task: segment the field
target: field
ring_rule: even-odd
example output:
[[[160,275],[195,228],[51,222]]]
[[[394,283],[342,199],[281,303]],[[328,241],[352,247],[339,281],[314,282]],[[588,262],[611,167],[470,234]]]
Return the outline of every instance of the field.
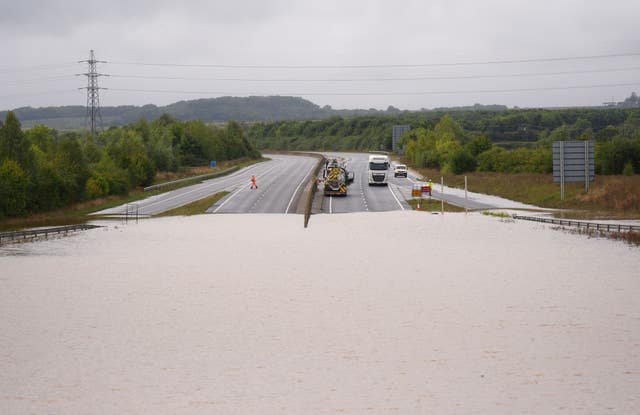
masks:
[[[553,183],[551,175],[526,173],[518,174],[508,174],[481,172],[468,173],[468,190],[474,192],[495,195],[516,201],[548,208],[567,209],[576,210],[572,213],[563,212],[564,217],[576,217],[592,219],[600,218],[619,219],[631,219],[640,218],[640,175],[628,176],[596,176],[595,181],[591,183],[589,191],[585,192],[583,183],[570,183],[565,185],[565,200],[560,200],[560,187],[559,183]],[[443,174],[437,169],[416,169],[420,174],[437,182],[443,177],[446,186],[464,188],[464,175]]]

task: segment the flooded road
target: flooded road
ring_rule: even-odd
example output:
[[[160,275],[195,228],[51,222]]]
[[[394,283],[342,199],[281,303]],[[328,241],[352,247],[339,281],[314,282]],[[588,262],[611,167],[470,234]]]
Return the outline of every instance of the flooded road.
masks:
[[[418,212],[316,215],[306,230],[298,215],[207,215],[146,220],[126,225],[117,223],[64,238],[0,247],[0,414],[163,414],[474,413],[639,413],[640,376],[640,250],[621,243],[558,232],[538,223],[508,222],[478,214],[429,215]]]

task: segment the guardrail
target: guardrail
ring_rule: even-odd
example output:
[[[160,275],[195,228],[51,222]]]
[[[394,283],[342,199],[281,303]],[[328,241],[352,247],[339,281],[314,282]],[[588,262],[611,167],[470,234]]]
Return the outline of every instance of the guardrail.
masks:
[[[240,169],[240,166],[235,166],[228,169],[218,172],[209,173],[202,175],[195,176],[177,180],[154,185],[143,188],[145,192],[164,188],[179,184],[182,184],[192,182],[198,182],[204,180],[221,176],[232,173]]]
[[[82,224],[70,225],[56,227],[29,230],[5,232],[0,232],[0,246],[4,243],[19,240],[27,240],[27,238],[48,237],[51,233],[51,235],[71,232],[92,229],[101,227],[97,225]]]
[[[511,216],[515,219],[532,221],[552,224],[564,226],[575,226],[579,228],[601,231],[613,232],[632,231],[636,232],[640,231],[640,226],[634,225],[616,224],[596,223],[592,222],[558,219],[524,216],[515,215]]]

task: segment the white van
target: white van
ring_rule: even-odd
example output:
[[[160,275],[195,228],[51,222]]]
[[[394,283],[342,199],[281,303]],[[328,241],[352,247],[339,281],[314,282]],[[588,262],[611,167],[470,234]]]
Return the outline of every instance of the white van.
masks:
[[[402,164],[396,164],[394,168],[394,177],[398,177],[401,176],[407,178],[408,176],[408,169],[406,165]]]
[[[388,172],[390,165],[390,161],[387,155],[369,155],[368,172],[368,184],[371,185],[377,184],[388,185]]]

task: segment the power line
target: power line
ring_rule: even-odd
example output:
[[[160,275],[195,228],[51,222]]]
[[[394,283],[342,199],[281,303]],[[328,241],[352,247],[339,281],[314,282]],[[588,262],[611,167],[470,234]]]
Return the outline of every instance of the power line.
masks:
[[[75,79],[74,75],[60,75],[62,76],[43,77],[39,78],[23,79],[18,79],[8,82],[0,82],[1,84],[12,85],[20,84],[25,83],[35,83],[45,81],[68,80]]]
[[[556,90],[586,89],[595,88],[618,87],[640,87],[640,82],[635,83],[605,84],[591,85],[546,87],[536,88],[500,89],[478,90],[440,91],[406,92],[352,93],[303,92],[277,93],[258,93],[211,91],[194,91],[172,90],[139,89],[117,88],[99,88],[103,90],[122,92],[139,92],[162,93],[177,93],[211,95],[244,95],[265,96],[314,95],[325,96],[338,95],[369,95],[373,96],[380,95],[384,96],[403,95],[425,95],[481,93],[499,93]],[[27,97],[34,96],[58,94],[70,92],[70,89],[60,89],[33,93],[0,95],[0,98]]]
[[[36,96],[49,95],[67,93],[71,91],[68,89],[58,89],[60,90],[40,91],[42,92],[30,93],[11,94],[5,95],[0,95],[0,98],[4,98],[29,97]]]
[[[487,93],[499,93],[522,92],[566,90],[602,88],[639,86],[640,82],[633,83],[603,84],[568,86],[545,87],[529,88],[501,89],[469,90],[429,91],[385,92],[315,92],[261,93],[210,91],[160,90],[162,89],[140,89],[118,88],[109,88],[110,91],[127,92],[175,93],[197,95],[223,95],[227,96],[240,95],[265,96],[382,96],[437,95],[460,94]]]
[[[588,70],[562,71],[550,72],[501,74],[483,75],[440,76],[422,77],[389,77],[367,78],[346,78],[332,79],[328,78],[318,79],[290,78],[256,78],[202,77],[149,76],[141,75],[122,75],[114,74],[109,76],[116,78],[143,79],[168,80],[199,81],[252,82],[370,82],[395,81],[446,80],[483,79],[549,76],[582,74],[616,72],[635,71],[640,70],[640,67],[630,67],[626,68],[619,68]]]
[[[461,66],[484,65],[508,64],[523,63],[546,62],[577,61],[640,56],[640,52],[634,52],[630,53],[626,53],[595,55],[574,56],[568,57],[551,57],[520,59],[479,61],[436,63],[391,64],[359,65],[250,65],[228,64],[195,64],[132,62],[122,61],[110,61],[111,64],[120,65],[179,67],[210,68],[249,69],[328,69],[361,68],[400,68],[423,67]]]
[[[33,71],[46,70],[58,68],[65,68],[78,65],[75,63],[61,63],[59,64],[35,65],[31,66],[13,67],[9,69],[0,67],[0,74],[14,73],[16,72]]]

